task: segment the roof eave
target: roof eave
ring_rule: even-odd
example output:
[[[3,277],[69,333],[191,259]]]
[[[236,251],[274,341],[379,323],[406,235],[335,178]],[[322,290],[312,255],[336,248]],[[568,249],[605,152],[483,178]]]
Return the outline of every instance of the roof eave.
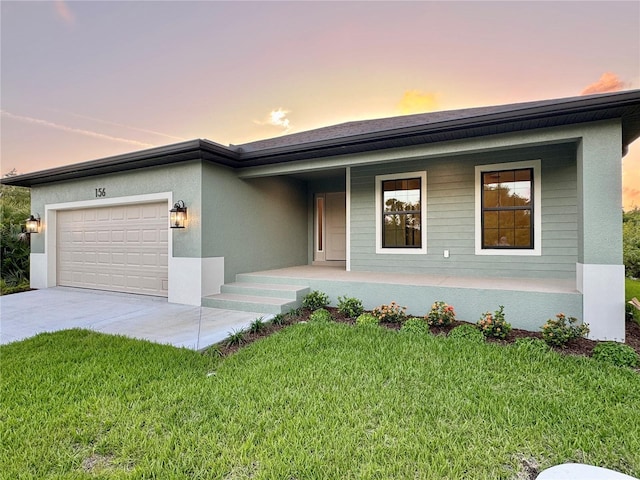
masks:
[[[184,142],[108,157],[96,160],[63,166],[41,171],[19,175],[14,177],[5,177],[0,180],[1,184],[29,187],[37,185],[80,178],[132,170],[153,166],[165,165],[193,160],[206,160],[228,165],[235,165],[237,161],[237,154],[232,150],[213,142],[201,139],[196,139]]]

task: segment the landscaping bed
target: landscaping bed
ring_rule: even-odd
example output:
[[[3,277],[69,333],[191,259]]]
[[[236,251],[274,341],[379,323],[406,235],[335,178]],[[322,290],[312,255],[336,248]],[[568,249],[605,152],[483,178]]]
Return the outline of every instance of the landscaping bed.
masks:
[[[269,335],[290,324],[308,321],[313,310],[307,309],[301,309],[292,313],[285,315],[286,321],[278,326],[268,322],[264,324],[264,329],[258,332],[245,332],[243,342],[236,344],[228,344],[224,341],[215,347],[223,357],[233,353],[243,346]],[[561,354],[568,355],[578,355],[591,357],[594,347],[600,342],[584,338],[571,339],[565,346],[551,346],[552,349]],[[488,337],[487,341],[494,343],[507,345],[515,343],[517,339],[528,338],[542,339],[542,332],[535,332],[521,329],[513,328],[505,339]],[[640,356],[640,325],[634,321],[625,321],[625,344],[631,346]],[[430,334],[446,336],[456,327],[464,324],[473,325],[467,322],[454,321],[449,325],[442,327],[435,326],[430,328]],[[335,322],[355,325],[355,319],[344,315],[336,307],[325,307],[332,315]],[[397,330],[401,329],[401,324],[392,322],[381,322],[379,326],[390,329]]]

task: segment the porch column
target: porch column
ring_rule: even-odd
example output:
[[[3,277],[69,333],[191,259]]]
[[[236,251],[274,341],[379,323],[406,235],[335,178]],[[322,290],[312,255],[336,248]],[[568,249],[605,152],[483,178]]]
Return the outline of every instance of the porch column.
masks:
[[[577,153],[578,235],[577,289],[583,294],[583,321],[589,324],[591,339],[624,341],[625,332],[624,307],[624,266],[622,262],[622,195],[621,156],[622,142],[620,121],[616,120],[586,126]]]

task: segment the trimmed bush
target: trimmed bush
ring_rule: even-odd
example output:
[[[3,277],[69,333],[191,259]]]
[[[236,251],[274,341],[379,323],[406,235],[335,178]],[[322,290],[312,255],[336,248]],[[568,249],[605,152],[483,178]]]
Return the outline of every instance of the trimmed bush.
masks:
[[[302,307],[312,310],[316,310],[324,307],[329,304],[329,299],[328,295],[319,291],[315,290],[308,293],[304,298],[302,303]]]
[[[588,324],[575,325],[578,320],[574,317],[567,317],[562,313],[558,313],[555,319],[550,319],[542,326],[542,336],[544,341],[549,345],[559,347],[564,347],[569,341],[586,336],[589,332]]]
[[[351,297],[342,297],[338,296],[338,311],[344,315],[350,318],[355,318],[362,314],[364,309],[361,300]]]
[[[431,310],[425,317],[426,320],[429,326],[446,326],[451,324],[455,319],[455,315],[454,308],[446,303],[442,301],[436,301],[432,306]]]
[[[593,350],[592,358],[618,366],[623,367],[629,367],[634,368],[640,366],[640,358],[635,350],[628,345],[615,342],[600,342]]]
[[[393,301],[388,305],[384,304],[375,308],[372,313],[376,317],[378,318],[380,322],[401,323],[405,321],[407,317],[406,312],[407,307],[402,307]]]
[[[327,310],[323,308],[319,308],[312,313],[309,318],[310,323],[311,322],[329,322],[333,320],[331,313]]]
[[[416,334],[425,334],[429,333],[429,327],[425,320],[421,318],[417,318],[413,317],[406,320],[399,331],[409,333]]]
[[[511,330],[511,326],[505,319],[504,310],[504,306],[501,305],[493,314],[490,312],[485,312],[480,319],[477,324],[481,331],[485,337],[492,337],[504,339]]]
[[[378,326],[379,324],[379,319],[373,315],[369,313],[364,313],[360,315],[359,315],[356,320],[356,325],[361,326]]]
[[[482,332],[476,326],[469,324],[464,324],[456,327],[449,332],[448,337],[456,339],[464,339],[480,343],[484,341],[484,336]]]

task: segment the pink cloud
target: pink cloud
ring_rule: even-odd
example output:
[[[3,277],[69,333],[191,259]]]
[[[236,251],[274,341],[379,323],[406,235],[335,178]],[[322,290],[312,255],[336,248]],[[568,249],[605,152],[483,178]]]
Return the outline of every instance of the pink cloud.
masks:
[[[581,95],[585,95],[618,91],[624,89],[627,85],[626,83],[620,80],[616,74],[609,72],[605,72],[598,81],[587,86],[581,93]]]
[[[69,6],[65,0],[54,0],[54,7],[58,17],[62,19],[65,23],[70,24],[75,24],[75,16],[70,9]]]

